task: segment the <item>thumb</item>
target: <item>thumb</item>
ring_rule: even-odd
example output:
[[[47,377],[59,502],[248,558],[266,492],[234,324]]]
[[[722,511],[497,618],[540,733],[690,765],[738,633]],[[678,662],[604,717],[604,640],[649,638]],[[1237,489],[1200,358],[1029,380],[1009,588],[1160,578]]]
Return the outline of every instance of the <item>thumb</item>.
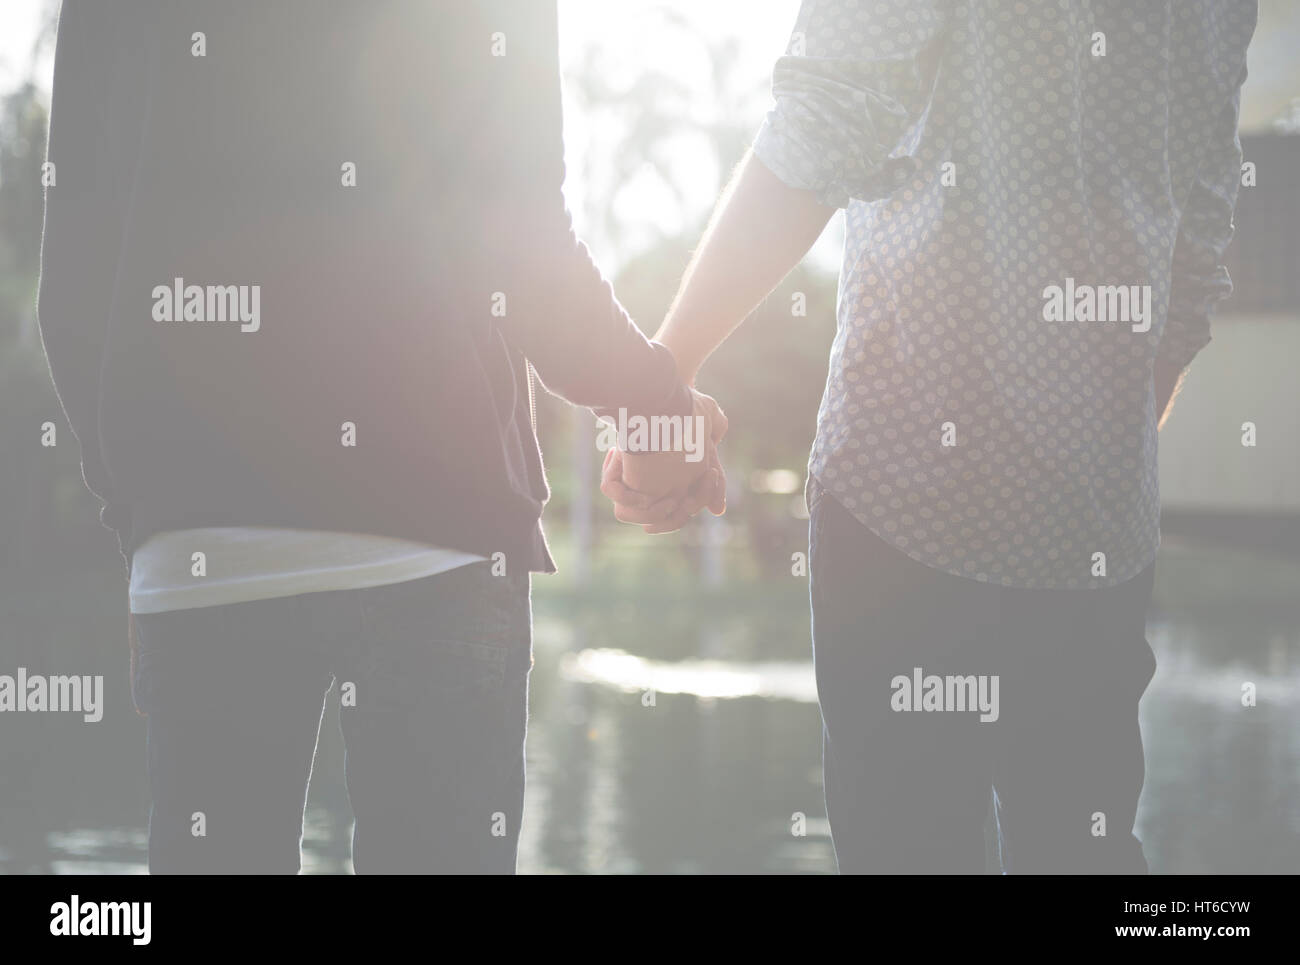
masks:
[[[709,419],[711,439],[715,444],[723,439],[729,427],[729,420],[715,399],[696,390],[696,397],[705,414]]]

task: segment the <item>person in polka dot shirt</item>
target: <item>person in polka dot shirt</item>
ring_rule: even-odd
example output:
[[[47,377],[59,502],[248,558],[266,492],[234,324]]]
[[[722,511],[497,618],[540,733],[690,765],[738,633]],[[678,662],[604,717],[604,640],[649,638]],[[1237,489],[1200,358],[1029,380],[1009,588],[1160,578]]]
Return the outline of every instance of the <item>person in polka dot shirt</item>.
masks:
[[[841,870],[982,870],[981,822],[995,786],[1003,869],[1141,871],[1147,867],[1131,830],[1144,767],[1135,709],[1155,666],[1142,630],[1160,534],[1156,431],[1189,362],[1209,341],[1212,309],[1232,288],[1223,264],[1240,177],[1239,98],[1258,6],[1248,0],[805,0],[773,81],[774,105],[724,196],[659,335],[688,378],[809,248],[836,209],[846,210],[835,341],[808,471],[814,640],[825,731],[827,805]],[[913,670],[1003,676],[999,721],[975,723],[967,713],[909,716],[892,706],[889,681]]]

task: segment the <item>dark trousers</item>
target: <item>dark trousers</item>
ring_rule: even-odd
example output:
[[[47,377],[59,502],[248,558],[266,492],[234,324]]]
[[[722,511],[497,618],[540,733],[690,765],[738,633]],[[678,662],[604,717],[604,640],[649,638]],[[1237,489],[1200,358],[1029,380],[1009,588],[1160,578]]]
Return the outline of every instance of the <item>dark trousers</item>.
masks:
[[[528,676],[532,660],[528,576],[492,576],[490,563],[475,563],[430,578],[375,588],[316,594],[138,616],[139,649],[134,684],[137,706],[148,715],[148,766],[152,800],[149,834],[149,865],[153,873],[296,873],[299,869],[303,816],[326,690],[339,686],[348,793],[354,815],[353,862],[358,873],[513,873],[522,811]]]
[[[960,578],[922,565],[879,538],[814,483],[810,488],[811,593],[816,674],[823,719],[825,796],[837,860],[843,873],[985,873],[985,822],[995,788],[1001,870],[1016,873],[1146,873],[1146,862],[1132,828],[1145,771],[1137,705],[1156,667],[1143,630],[1153,582],[1153,567],[1120,586],[1095,590],[1039,590],[1007,588]],[[896,678],[913,678],[916,667],[933,676],[998,675],[998,719],[981,723],[979,712],[913,710]]]

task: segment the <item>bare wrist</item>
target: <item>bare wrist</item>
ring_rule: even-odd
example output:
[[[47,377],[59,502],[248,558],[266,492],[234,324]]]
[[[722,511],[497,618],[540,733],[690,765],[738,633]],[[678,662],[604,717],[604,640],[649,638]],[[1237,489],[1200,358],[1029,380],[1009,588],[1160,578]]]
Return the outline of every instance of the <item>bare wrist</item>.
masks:
[[[700,364],[700,360],[695,359],[680,343],[669,334],[665,334],[662,332],[655,338],[668,349],[674,360],[679,377],[687,386],[694,387]]]

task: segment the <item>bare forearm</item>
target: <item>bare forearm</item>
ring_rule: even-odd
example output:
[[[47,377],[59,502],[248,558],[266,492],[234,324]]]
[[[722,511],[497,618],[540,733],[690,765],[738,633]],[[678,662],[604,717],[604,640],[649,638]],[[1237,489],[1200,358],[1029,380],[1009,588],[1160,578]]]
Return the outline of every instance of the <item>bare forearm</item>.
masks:
[[[1172,401],[1181,386],[1185,372],[1157,360],[1154,373],[1155,385],[1155,408],[1157,416],[1157,429],[1162,428],[1172,408]]]
[[[788,187],[751,154],[745,157],[719,202],[709,226],[687,270],[671,310],[655,339],[671,348],[682,377],[691,383],[703,362],[805,255],[836,209],[820,204],[811,192]]]

